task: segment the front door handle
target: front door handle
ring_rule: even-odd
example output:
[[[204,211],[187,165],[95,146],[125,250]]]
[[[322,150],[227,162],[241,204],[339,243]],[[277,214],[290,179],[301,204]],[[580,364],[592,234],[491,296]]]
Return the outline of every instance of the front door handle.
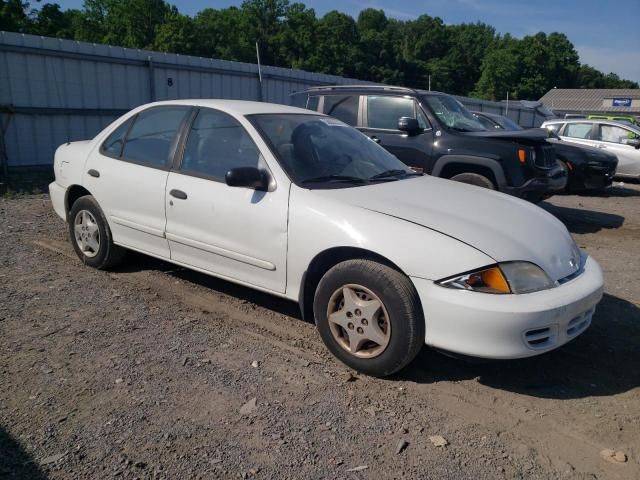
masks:
[[[180,190],[174,189],[172,189],[169,193],[171,196],[177,199],[185,200],[188,198],[186,193]]]
[[[91,176],[97,178],[101,177],[100,176],[100,172],[94,169],[89,169],[87,173]]]
[[[380,138],[379,138],[376,136],[372,136],[370,137],[374,142],[379,143],[380,143]]]

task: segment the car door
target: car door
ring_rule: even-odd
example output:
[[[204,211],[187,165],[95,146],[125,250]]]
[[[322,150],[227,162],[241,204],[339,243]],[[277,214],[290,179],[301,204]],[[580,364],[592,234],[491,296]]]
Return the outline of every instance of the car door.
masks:
[[[169,258],[169,246],[165,236],[165,188],[169,170],[177,142],[179,131],[191,108],[186,106],[163,106],[145,109],[119,125],[87,160],[83,183],[96,199],[107,217],[115,243],[156,256]]]
[[[412,97],[384,95],[367,95],[365,99],[360,130],[382,146],[406,164],[422,171],[430,172],[432,168],[433,131],[428,121]],[[420,127],[424,130],[420,133],[411,135],[397,129],[398,121],[401,117],[417,118]]]
[[[586,145],[593,146],[593,131],[596,125],[592,122],[568,122],[561,131],[560,136],[562,139],[570,142]]]
[[[618,165],[616,171],[616,175],[621,176],[627,176],[636,178],[640,178],[640,150],[635,148],[635,146],[628,143],[639,140],[640,135],[630,129],[616,125],[603,123],[597,126],[597,133],[594,142],[594,146],[605,150],[618,156]]]
[[[233,168],[250,166],[268,170],[267,165],[253,138],[237,119],[226,113],[211,108],[201,108],[196,115],[185,138],[177,168],[169,173],[166,188],[166,236],[170,245],[172,260],[229,279],[271,291],[284,293],[286,285],[287,226],[289,185],[274,185],[266,192],[247,188],[231,187],[225,183],[225,173]]]

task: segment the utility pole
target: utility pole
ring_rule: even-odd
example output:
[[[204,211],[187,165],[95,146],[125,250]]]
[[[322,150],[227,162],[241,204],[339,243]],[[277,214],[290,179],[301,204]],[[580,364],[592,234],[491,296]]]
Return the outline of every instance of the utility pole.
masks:
[[[259,45],[257,41],[256,42],[256,51],[258,70],[259,79],[258,92],[258,99],[259,101],[263,101],[262,77],[259,49]]]
[[[509,91],[507,91],[506,98],[506,109],[505,116],[508,116],[509,106]]]
[[[431,76],[429,73],[428,78],[428,90],[431,91]]]

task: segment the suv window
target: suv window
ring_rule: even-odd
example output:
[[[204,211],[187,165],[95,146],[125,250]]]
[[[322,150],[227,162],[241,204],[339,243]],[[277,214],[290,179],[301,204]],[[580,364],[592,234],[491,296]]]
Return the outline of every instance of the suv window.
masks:
[[[592,123],[570,123],[565,126],[564,132],[564,136],[573,138],[586,139],[590,138],[592,127]]]
[[[127,136],[122,155],[123,159],[162,169],[168,165],[171,148],[176,138],[179,129],[185,116],[190,109],[189,107],[172,106],[170,107],[153,107],[138,114]]]
[[[184,152],[181,168],[185,173],[191,173],[197,176],[204,176],[220,181],[224,181],[225,175],[230,169],[240,167],[258,167],[259,153],[257,148],[246,131],[238,121],[228,114],[212,109],[200,109],[189,133]]]
[[[313,111],[317,111],[318,110],[319,100],[320,96],[309,96],[309,97],[307,101],[306,108]]]
[[[382,129],[397,130],[398,118],[403,117],[416,118],[413,98],[390,96],[367,96],[367,120],[369,128],[377,128]]]
[[[120,158],[122,151],[126,135],[132,122],[132,119],[128,119],[115,129],[112,133],[103,143],[101,148],[101,152],[106,155],[113,157]]]
[[[610,142],[614,143],[625,144],[631,139],[639,138],[638,135],[631,131],[624,128],[618,126],[608,125],[600,125],[599,129],[599,133],[598,140],[606,142]]]
[[[359,98],[357,95],[353,96],[328,95],[324,97],[324,113],[337,118],[347,124],[353,126],[357,125]]]

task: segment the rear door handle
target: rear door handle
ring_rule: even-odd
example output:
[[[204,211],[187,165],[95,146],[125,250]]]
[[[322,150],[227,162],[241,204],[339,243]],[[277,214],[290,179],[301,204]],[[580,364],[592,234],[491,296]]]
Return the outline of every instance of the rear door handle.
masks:
[[[101,177],[100,176],[100,172],[94,169],[89,169],[87,173],[91,176],[97,178]]]
[[[184,200],[188,198],[186,193],[180,190],[174,189],[172,189],[169,193],[173,198]]]
[[[380,143],[380,138],[379,138],[376,136],[372,136],[370,137],[374,142],[379,143]]]

